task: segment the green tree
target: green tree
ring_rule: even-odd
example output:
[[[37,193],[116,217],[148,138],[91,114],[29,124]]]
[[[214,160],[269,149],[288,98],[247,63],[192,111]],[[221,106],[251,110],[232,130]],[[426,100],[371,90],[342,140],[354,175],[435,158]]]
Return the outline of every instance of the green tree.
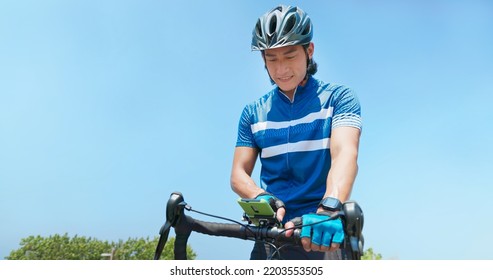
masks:
[[[382,259],[382,255],[378,253],[375,253],[371,247],[366,250],[361,258],[363,260],[380,260]]]
[[[158,241],[158,236],[152,239],[146,238],[130,238],[126,241],[111,242],[80,236],[69,237],[68,234],[60,235],[56,234],[48,237],[32,236],[21,239],[20,248],[11,252],[7,259],[12,260],[93,260],[108,259],[102,256],[102,254],[112,254],[112,259],[121,260],[152,260],[154,256],[155,251]],[[167,242],[160,259],[173,259],[173,250],[174,238],[170,238]],[[187,251],[188,259],[196,259],[196,254],[189,245]]]
[[[134,239],[130,238],[124,242],[121,240],[114,245],[115,251],[115,259],[124,260],[140,260],[153,259],[159,238],[155,237],[153,240],[149,240],[149,238],[136,238]],[[168,240],[162,253],[160,259],[163,260],[172,260],[174,257],[174,244],[175,238],[173,237]],[[187,245],[187,255],[188,259],[196,259],[196,253],[192,250],[191,246]]]

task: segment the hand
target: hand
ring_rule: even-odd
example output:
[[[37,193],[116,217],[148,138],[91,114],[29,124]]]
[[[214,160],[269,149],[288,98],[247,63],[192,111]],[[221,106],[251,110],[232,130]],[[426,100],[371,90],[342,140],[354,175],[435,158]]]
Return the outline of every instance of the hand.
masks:
[[[302,222],[303,226],[300,234],[303,248],[307,251],[335,251],[339,248],[344,239],[344,232],[342,222],[340,218],[329,220],[329,216],[321,214],[307,214],[302,216]]]
[[[281,222],[282,221],[284,217],[286,212],[284,203],[279,199],[270,193],[265,192],[258,195],[254,198],[257,199],[264,200],[268,202],[273,210],[276,212],[276,216],[279,222]]]

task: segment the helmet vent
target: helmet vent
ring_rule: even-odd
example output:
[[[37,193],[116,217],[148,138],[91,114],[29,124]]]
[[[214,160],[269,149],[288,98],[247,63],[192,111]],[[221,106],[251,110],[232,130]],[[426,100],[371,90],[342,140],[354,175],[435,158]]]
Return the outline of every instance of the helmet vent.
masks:
[[[261,22],[262,21],[258,20],[255,28],[256,35],[259,37],[263,37],[262,35]]]
[[[277,18],[278,17],[274,16],[270,18],[269,27],[269,35],[271,35],[275,33],[277,28]]]
[[[293,15],[288,18],[285,26],[283,30],[283,34],[287,34],[287,33],[291,32],[295,25],[296,21],[296,17]]]
[[[311,25],[307,25],[304,30],[303,29],[302,35],[306,35],[310,33],[311,29]]]

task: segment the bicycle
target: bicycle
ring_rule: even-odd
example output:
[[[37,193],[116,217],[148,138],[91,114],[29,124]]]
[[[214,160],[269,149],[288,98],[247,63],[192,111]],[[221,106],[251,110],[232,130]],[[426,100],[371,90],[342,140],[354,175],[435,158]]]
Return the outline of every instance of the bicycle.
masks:
[[[269,257],[274,258],[276,254],[279,259],[282,259],[279,250],[284,246],[288,245],[301,246],[301,218],[296,221],[293,234],[288,238],[284,233],[288,230],[267,223],[258,225],[245,224],[234,220],[197,211],[192,209],[184,200],[183,195],[179,192],[173,192],[170,196],[166,208],[166,221],[159,231],[160,235],[159,241],[155,253],[154,260],[159,260],[168,238],[171,227],[175,228],[175,235],[174,254],[175,260],[187,260],[186,251],[188,239],[192,232],[196,232],[213,236],[218,236],[265,242],[274,247],[274,253]],[[343,242],[340,248],[345,248],[348,252],[346,259],[356,260],[360,260],[363,252],[364,239],[362,233],[364,218],[361,207],[354,201],[348,201],[343,204],[342,210],[329,216],[327,220],[340,217],[343,222],[345,237]],[[220,223],[201,221],[185,215],[184,210],[191,211],[200,214],[229,221],[231,223]]]

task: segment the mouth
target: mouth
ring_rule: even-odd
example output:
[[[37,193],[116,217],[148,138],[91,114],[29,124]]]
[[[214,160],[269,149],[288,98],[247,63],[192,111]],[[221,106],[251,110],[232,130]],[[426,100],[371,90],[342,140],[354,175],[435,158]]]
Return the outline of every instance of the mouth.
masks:
[[[292,79],[294,77],[292,76],[286,76],[282,77],[278,77],[277,79],[282,82],[286,82]]]

